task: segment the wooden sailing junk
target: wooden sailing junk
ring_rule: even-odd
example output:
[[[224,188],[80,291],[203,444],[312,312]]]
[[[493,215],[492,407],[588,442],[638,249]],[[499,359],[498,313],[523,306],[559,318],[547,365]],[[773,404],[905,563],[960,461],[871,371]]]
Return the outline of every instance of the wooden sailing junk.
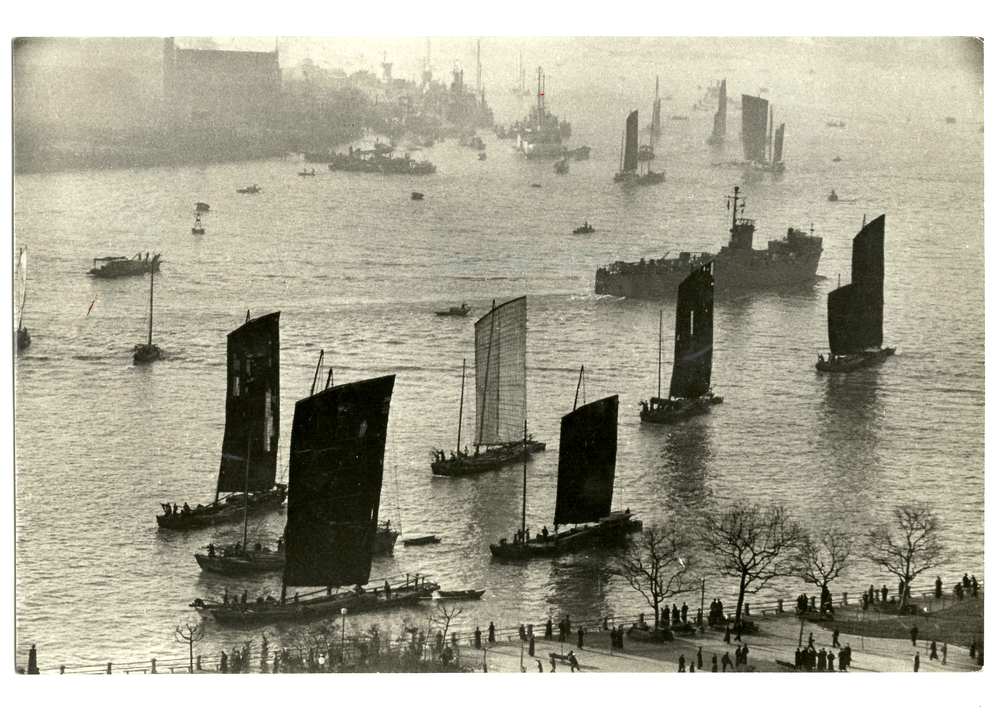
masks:
[[[665,181],[665,174],[661,172],[653,172],[646,161],[646,171],[642,172],[640,165],[638,139],[638,111],[632,111],[627,118],[623,147],[620,171],[614,176],[614,182],[629,185],[648,185],[660,183]]]
[[[26,280],[27,258],[26,249],[22,247],[19,251],[15,279],[15,302],[17,322],[17,328],[15,332],[15,351],[20,351],[30,346],[31,340],[29,332],[23,325],[23,316],[26,297]]]
[[[476,422],[474,452],[470,453],[461,447],[461,420],[464,403],[464,362],[459,417],[459,430],[456,450],[447,459],[443,450],[434,450],[433,474],[443,476],[462,476],[492,470],[518,461],[536,451],[545,450],[545,444],[529,438],[522,440],[521,425],[526,415],[526,297],[522,297],[491,308],[490,312],[478,320],[475,325],[476,369]]]
[[[212,603],[198,599],[192,604],[200,613],[214,618],[220,623],[246,627],[284,621],[309,620],[339,614],[343,608],[355,613],[414,603],[439,588],[435,583],[408,579],[404,586],[363,589],[370,579],[374,538],[377,528],[388,417],[395,376],[391,375],[328,388],[296,403],[291,440],[288,511],[285,533],[286,551],[281,599],[262,598],[254,602],[239,601]],[[326,587],[291,599],[287,598],[287,587]],[[354,590],[333,592],[332,587],[350,587]]]
[[[708,140],[708,144],[715,145],[725,144],[726,136],[727,106],[727,101],[726,80],[723,79],[719,88],[718,105],[717,112],[715,113],[712,134]]]
[[[618,396],[614,395],[582,406],[562,418],[561,429],[556,504],[554,515],[554,532],[550,534],[546,528],[532,538],[526,526],[524,509],[527,492],[527,472],[525,466],[522,526],[511,543],[506,538],[490,546],[492,557],[502,560],[517,560],[563,554],[623,540],[629,533],[641,530],[641,521],[635,520],[629,510],[611,513],[617,452]],[[558,526],[571,524],[575,526],[561,532]]]
[[[850,284],[839,287],[828,294],[828,330],[830,353],[826,359],[820,354],[815,368],[822,372],[845,372],[873,365],[895,353],[895,348],[882,348],[883,336],[884,238],[885,214],[864,226],[853,240],[852,257],[852,280]]]
[[[658,359],[658,387],[657,396],[641,403],[640,417],[643,422],[670,423],[708,412],[711,405],[722,403],[724,398],[713,394],[711,387],[714,299],[714,260],[694,269],[678,288],[673,369],[668,399],[661,398],[660,375],[662,356],[662,311],[660,318],[660,339]]]
[[[244,504],[248,514],[282,505],[286,494],[285,484],[275,484],[280,404],[279,371],[279,311],[254,319],[249,319],[240,327],[229,334],[227,342],[227,372],[226,421],[215,501],[211,504],[177,510],[177,505],[161,504],[166,513],[157,516],[158,527],[177,530],[185,530],[244,519]],[[219,499],[222,493],[231,495]]]
[[[773,107],[770,113],[770,128],[768,123],[769,105],[768,100],[744,94],[742,98],[742,131],[744,158],[750,165],[759,170],[779,173],[784,171],[783,154],[784,123],[781,124],[772,139],[773,125]]]
[[[133,356],[133,360],[134,364],[138,364],[149,363],[158,360],[161,356],[161,351],[159,347],[152,343],[153,315],[153,300],[155,268],[150,268],[150,275],[149,327],[148,332],[148,340],[146,344],[139,344],[135,345]]]

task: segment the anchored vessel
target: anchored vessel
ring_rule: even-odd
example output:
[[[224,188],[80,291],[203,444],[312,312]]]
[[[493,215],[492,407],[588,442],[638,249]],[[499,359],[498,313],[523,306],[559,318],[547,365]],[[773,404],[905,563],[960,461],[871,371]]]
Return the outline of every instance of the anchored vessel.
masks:
[[[138,344],[134,346],[133,360],[134,364],[138,364],[149,363],[158,360],[161,356],[161,351],[159,347],[152,343],[153,317],[154,270],[150,268],[150,281],[149,319],[148,336],[147,344]]]
[[[659,423],[672,423],[707,412],[712,405],[723,403],[723,398],[712,393],[711,384],[713,338],[714,288],[713,263],[709,262],[692,272],[678,288],[676,311],[675,348],[669,398],[661,398],[662,340],[662,310],[660,314],[660,329],[658,363],[658,385],[657,396],[641,403],[640,419],[644,422]]]
[[[165,513],[157,516],[158,527],[176,530],[186,530],[244,519],[244,506],[248,515],[279,506],[286,496],[286,485],[275,483],[280,405],[279,372],[279,311],[251,320],[248,313],[246,322],[227,336],[227,358],[226,421],[215,501],[211,504],[177,510],[169,504],[162,504]],[[232,494],[220,499],[221,493]]]
[[[328,388],[297,402],[293,423],[290,458],[288,515],[285,531],[286,547],[281,599],[261,598],[254,602],[239,601],[207,602],[197,598],[191,606],[222,624],[244,627],[287,621],[304,621],[339,615],[343,609],[355,613],[411,604],[439,589],[437,584],[416,579],[394,588],[386,581],[382,588],[363,589],[369,583],[383,476],[383,463],[388,416],[395,376],[391,375]],[[287,587],[326,587],[300,596],[287,600]],[[341,586],[355,589],[341,592]]]
[[[517,148],[527,159],[558,157],[563,155],[565,150],[562,141],[569,138],[571,134],[570,124],[565,121],[560,122],[557,117],[548,112],[545,103],[545,76],[541,66],[537,68],[537,105],[531,109],[529,116],[524,120],[524,124],[515,128],[517,139]]]
[[[522,439],[520,427],[526,413],[526,296],[493,307],[490,312],[478,320],[475,325],[476,409],[475,449],[471,454],[463,450],[461,444],[461,427],[464,402],[465,362],[463,369],[456,451],[446,458],[444,450],[434,450],[433,474],[444,476],[462,476],[496,469],[521,460],[536,451],[544,450],[546,445],[529,437]]]
[[[661,172],[655,172],[650,169],[648,160],[640,160],[638,141],[638,111],[632,111],[626,121],[626,125],[620,171],[614,177],[614,182],[629,185],[648,185],[660,183],[665,180],[665,174]],[[644,172],[640,166],[643,161],[647,165]],[[652,144],[648,152],[652,153]],[[653,139],[651,135],[651,144]]]
[[[595,294],[647,299],[668,299],[674,296],[679,285],[693,269],[713,260],[716,292],[740,294],[758,290],[778,289],[815,283],[818,262],[822,253],[822,239],[791,228],[783,239],[769,241],[766,250],[753,250],[754,220],[740,218],[746,200],[739,195],[739,187],[735,187],[734,193],[727,198],[727,207],[733,209],[729,243],[716,256],[705,252],[698,254],[682,252],[678,257],[632,263],[618,262],[596,270]]]
[[[148,252],[143,260],[141,252],[129,259],[123,256],[111,256],[93,259],[93,267],[88,274],[100,278],[112,278],[143,275],[149,272],[159,271],[160,265],[160,254],[156,254],[150,259]],[[97,267],[100,262],[102,267]]]
[[[815,368],[822,372],[845,372],[874,365],[895,353],[895,348],[882,348],[883,336],[884,238],[885,214],[864,226],[853,240],[852,255],[852,280],[850,284],[839,287],[828,294],[828,330],[830,353],[826,359],[820,354]]]
[[[23,314],[26,297],[26,279],[27,257],[26,249],[22,247],[19,251],[15,279],[15,299],[17,326],[15,333],[15,347],[18,352],[30,346],[31,340],[29,332],[23,325]]]
[[[492,557],[503,560],[518,560],[563,554],[621,541],[630,533],[641,530],[641,521],[635,520],[630,511],[611,512],[616,464],[618,395],[581,406],[562,418],[561,429],[556,504],[553,523],[555,532],[550,534],[546,528],[532,538],[525,524],[527,481],[526,464],[524,474],[524,501],[522,509],[522,526],[511,543],[504,539],[490,546]],[[575,526],[561,532],[558,526],[571,524]]]

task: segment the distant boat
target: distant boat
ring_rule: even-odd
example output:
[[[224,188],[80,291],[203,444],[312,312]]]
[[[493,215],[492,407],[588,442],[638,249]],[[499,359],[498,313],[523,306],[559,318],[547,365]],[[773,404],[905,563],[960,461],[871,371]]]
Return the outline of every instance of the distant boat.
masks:
[[[611,513],[613,496],[617,449],[618,397],[614,395],[577,408],[562,418],[553,533],[549,533],[547,527],[532,537],[526,523],[527,474],[525,463],[524,474],[521,528],[510,542],[505,538],[490,546],[491,555],[497,560],[520,560],[564,554],[622,541],[631,533],[641,530],[642,522],[635,520],[629,510]],[[559,533],[559,525],[575,526]]]
[[[620,172],[615,175],[614,182],[629,185],[648,185],[662,183],[665,179],[665,174],[661,172],[654,172],[647,167],[646,173],[641,173],[640,166],[638,140],[638,111],[632,111],[627,118],[623,147]]]
[[[285,484],[275,484],[280,415],[279,312],[274,312],[251,320],[248,311],[245,323],[227,335],[225,426],[215,499],[211,504],[178,510],[169,504],[161,504],[165,513],[156,517],[158,527],[173,530],[188,530],[242,520],[244,506],[249,515],[280,506],[285,499],[286,488]],[[222,493],[233,494],[220,499]]]
[[[259,193],[262,189],[255,184],[251,186],[237,189],[237,193],[246,194],[255,194]]]
[[[641,403],[640,419],[644,422],[661,424],[677,422],[709,411],[711,405],[722,403],[724,398],[713,395],[711,384],[713,337],[714,291],[714,260],[695,268],[680,285],[677,294],[674,359],[669,395],[667,399],[661,398],[662,340],[662,310],[660,316],[660,335],[657,397]]]
[[[831,161],[836,162],[840,162],[842,161],[840,157],[838,156],[837,156]]]
[[[364,589],[370,578],[382,483],[386,433],[395,375],[391,375],[327,388],[297,402],[292,428],[285,558],[280,600],[262,598],[254,602],[208,602],[198,598],[191,604],[201,615],[213,618],[220,624],[245,628],[275,623],[307,621],[341,616],[343,610],[352,615],[414,604],[440,588],[437,584],[414,578],[394,587],[386,580],[383,587]],[[287,599],[287,587],[325,587],[294,598]],[[346,591],[333,591],[333,587],[354,587]]]
[[[463,451],[461,443],[461,428],[464,403],[465,375],[465,361],[463,366],[456,451],[448,458],[443,450],[434,450],[433,473],[440,476],[462,476],[494,470],[529,457],[533,452],[545,450],[545,444],[529,438],[522,440],[520,428],[526,414],[526,296],[498,305],[494,304],[490,311],[475,323],[476,419],[474,453]]]
[[[769,109],[768,100],[744,94],[742,98],[742,130],[744,158],[753,168],[769,172],[779,173],[784,171],[783,154],[783,145],[785,125],[783,122],[772,136],[774,118],[772,108],[770,112],[770,128],[768,121]]]
[[[316,176],[315,167],[310,170],[305,170],[298,172],[298,176],[308,177],[312,177]]]
[[[953,117],[946,117],[945,120],[946,124],[954,124],[958,121]]]
[[[436,593],[439,599],[460,600],[476,600],[481,598],[485,592],[485,590],[460,590],[454,591],[438,590]]]
[[[560,174],[564,174],[568,173],[569,169],[569,161],[565,156],[563,159],[554,163],[554,169],[555,173]]]
[[[838,128],[842,128],[846,127],[845,121],[841,120],[837,121],[828,121],[826,124],[827,127]]]
[[[199,235],[204,235],[205,231],[200,218],[200,213],[196,213],[196,218],[194,226],[192,228],[192,234]]]
[[[715,145],[725,144],[726,136],[727,108],[727,98],[726,79],[723,79],[719,87],[718,96],[718,107],[714,117],[713,130],[711,135],[708,140],[708,144]]]
[[[584,225],[573,230],[573,234],[576,235],[589,234],[595,231],[594,227],[585,221]]]
[[[142,253],[138,253],[130,259],[123,256],[111,256],[93,259],[93,267],[88,274],[100,278],[113,278],[142,275],[159,270],[161,254],[156,254],[150,259],[148,252],[143,260]],[[99,269],[97,263],[101,263]]]
[[[418,201],[416,200],[421,200],[424,198],[424,194],[419,192],[411,192],[411,200]]]
[[[471,311],[467,304],[463,303],[460,307],[451,307],[447,310],[439,311],[434,312],[438,316],[459,316],[463,317],[468,315]]]
[[[850,284],[839,287],[828,294],[828,330],[830,353],[826,360],[821,354],[815,368],[822,372],[846,372],[874,365],[895,353],[895,348],[882,348],[883,338],[884,240],[885,215],[883,214],[863,227],[853,241],[852,252],[852,280]]]
[[[15,350],[20,351],[25,349],[31,344],[31,338],[29,332],[23,325],[23,315],[26,298],[26,280],[27,258],[26,249],[22,247],[19,251],[15,277],[15,313],[17,321],[17,328],[15,332]]]
[[[835,190],[832,189],[830,194],[828,195],[827,200],[830,202],[835,202],[839,200],[839,198],[835,191]]]
[[[419,546],[433,544],[440,544],[441,539],[433,535],[425,536],[413,538],[405,538],[403,541],[404,546]]]
[[[161,357],[161,351],[159,347],[152,343],[153,317],[153,300],[154,270],[150,269],[150,278],[151,282],[150,287],[148,342],[145,344],[137,344],[134,349],[133,360],[134,364],[141,364],[150,363],[157,360]]]
[[[210,208],[209,204],[202,202],[197,202],[195,205],[196,212],[209,212]]]

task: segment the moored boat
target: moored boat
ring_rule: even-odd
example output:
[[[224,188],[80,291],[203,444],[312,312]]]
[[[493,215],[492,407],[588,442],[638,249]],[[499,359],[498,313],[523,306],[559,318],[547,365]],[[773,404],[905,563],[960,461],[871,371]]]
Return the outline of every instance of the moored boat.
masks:
[[[478,600],[485,594],[485,590],[438,590],[436,593],[437,597],[441,599],[458,600]]]
[[[658,363],[658,387],[657,396],[641,402],[640,419],[644,422],[661,424],[677,422],[709,411],[711,405],[723,403],[723,398],[713,394],[711,386],[713,334],[714,294],[713,262],[709,262],[692,272],[677,289],[675,345],[672,377],[668,398],[662,398],[660,385],[662,364],[662,310],[660,316],[660,329]]]
[[[153,307],[154,279],[155,271],[150,269],[150,290],[149,313],[148,339],[147,343],[134,345],[133,360],[134,364],[141,364],[150,363],[157,360],[161,357],[161,351],[159,347],[152,342],[153,319]]]
[[[241,194],[256,194],[262,191],[260,187],[255,184],[244,188],[238,188],[236,191]]]
[[[742,94],[742,132],[745,166],[762,171],[776,173],[784,173],[785,166],[783,162],[783,146],[785,123],[781,124],[776,131],[773,130],[774,118],[773,106],[770,110],[770,125],[768,120],[769,112],[769,104],[766,99]]]
[[[130,259],[123,256],[110,256],[93,259],[93,267],[88,274],[100,278],[112,278],[143,275],[150,272],[159,271],[161,254],[154,254],[151,259],[148,251],[143,260],[142,253],[138,253]],[[101,266],[97,267],[99,262]]]
[[[852,246],[852,280],[850,284],[839,287],[828,294],[828,332],[830,353],[826,359],[821,354],[816,364],[817,370],[823,372],[848,372],[877,364],[895,353],[895,348],[882,347],[883,337],[884,243],[885,214],[864,225],[854,239]]]
[[[27,254],[26,249],[21,247],[18,254],[18,261],[16,266],[14,299],[16,310],[17,329],[15,331],[15,351],[22,351],[30,345],[31,339],[29,332],[23,325],[23,316],[26,297],[26,282]]]
[[[463,303],[460,307],[451,307],[447,310],[437,311],[434,313],[438,316],[459,316],[463,317],[468,315],[471,311],[467,304]]]
[[[419,546],[435,544],[439,544],[442,540],[438,537],[433,535],[425,536],[411,538],[405,538],[403,541],[404,546]]]
[[[246,322],[227,336],[227,368],[226,419],[215,501],[206,505],[199,504],[193,509],[185,503],[182,509],[163,503],[165,513],[156,517],[160,528],[176,530],[188,530],[244,520],[244,506],[248,515],[279,507],[285,500],[287,486],[275,483],[280,414],[279,311],[250,320],[248,311]],[[220,498],[223,493],[231,495]]]
[[[195,207],[196,212],[208,212],[210,209],[210,205],[204,202],[196,202]]]
[[[652,171],[648,166],[648,161],[641,160],[638,142],[638,111],[632,111],[627,117],[620,170],[614,177],[614,182],[629,185],[638,185],[643,186],[661,183],[665,181],[665,173]],[[643,163],[647,164],[645,171],[640,167]],[[652,145],[648,151],[652,154]]]

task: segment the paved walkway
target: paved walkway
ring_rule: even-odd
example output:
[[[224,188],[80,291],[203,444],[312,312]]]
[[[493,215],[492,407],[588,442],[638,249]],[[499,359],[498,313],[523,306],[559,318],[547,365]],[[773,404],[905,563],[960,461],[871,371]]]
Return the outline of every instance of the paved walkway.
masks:
[[[632,640],[625,636],[625,651],[610,651],[609,632],[588,633],[585,637],[583,649],[576,648],[576,640],[561,644],[557,641],[536,640],[536,658],[528,656],[527,643],[523,645],[516,639],[496,643],[484,653],[489,672],[521,672],[522,660],[527,672],[538,672],[537,661],[541,660],[543,672],[550,672],[549,653],[565,654],[573,649],[583,672],[618,673],[654,672],[674,672],[678,670],[678,657],[683,655],[688,666],[695,660],[698,648],[702,648],[704,671],[710,671],[712,655],[717,654],[721,670],[722,655],[729,651],[731,660],[739,643],[725,644],[722,633],[706,629],[705,634],[694,637],[678,637],[671,643],[656,645]],[[913,672],[913,654],[920,652],[920,672],[967,672],[980,669],[969,655],[969,646],[948,646],[947,665],[940,660],[942,644],[938,644],[939,661],[929,659],[929,641],[918,640],[915,648],[909,640],[860,637],[841,633],[839,639],[841,646],[851,645],[852,654],[851,672],[873,673],[894,672]],[[803,646],[812,632],[816,649],[832,647],[832,632],[807,622],[803,625],[794,615],[772,617],[752,617],[760,629],[759,635],[744,637],[750,647],[747,669],[760,672],[782,672],[790,670],[777,662],[793,663],[801,629]],[[481,671],[484,652],[464,645],[460,651],[461,659]],[[570,666],[557,662],[556,672],[570,672]]]

